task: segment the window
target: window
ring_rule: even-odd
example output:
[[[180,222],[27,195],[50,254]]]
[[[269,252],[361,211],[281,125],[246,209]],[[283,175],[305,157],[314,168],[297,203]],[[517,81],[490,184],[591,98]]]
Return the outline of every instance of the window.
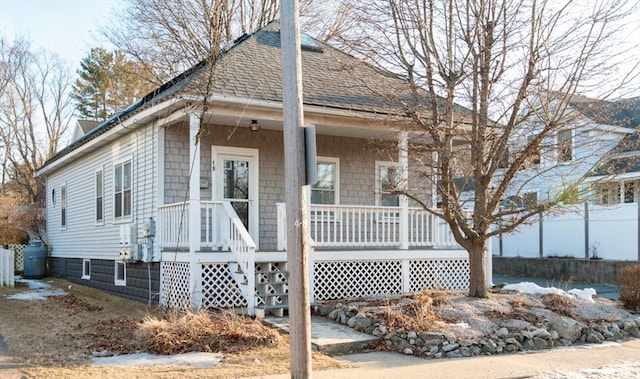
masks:
[[[61,186],[60,195],[60,202],[61,212],[60,214],[61,218],[61,228],[66,228],[67,224],[67,201],[66,184],[65,184]]]
[[[90,279],[91,269],[91,260],[89,259],[83,259],[83,269],[81,279],[89,280]]]
[[[130,160],[114,165],[114,215],[115,219],[129,218],[131,216],[132,204],[132,167],[131,160]]]
[[[597,199],[596,201],[601,205],[610,205],[619,203],[620,197],[620,185],[617,183],[601,183],[596,186]]]
[[[399,206],[399,195],[393,192],[397,189],[399,176],[399,168],[397,163],[391,162],[384,162],[376,161],[376,205],[385,206],[392,206],[396,207]]]
[[[318,175],[318,182],[311,187],[311,204],[317,204],[332,205],[339,204],[339,158],[324,158],[318,157],[317,169]]]
[[[565,162],[573,160],[573,146],[572,130],[565,130],[558,133],[558,162]]]
[[[115,286],[126,286],[126,263],[122,261],[115,261],[114,282]]]
[[[624,203],[633,203],[635,200],[635,182],[624,182]]]
[[[103,210],[104,206],[103,189],[103,172],[101,168],[100,170],[95,172],[95,220],[97,224],[103,224]]]
[[[532,152],[530,158],[527,160],[533,165],[540,165],[541,161],[541,158],[539,146],[536,146],[535,150]],[[535,137],[537,137],[532,135],[527,137],[527,145],[530,145]]]

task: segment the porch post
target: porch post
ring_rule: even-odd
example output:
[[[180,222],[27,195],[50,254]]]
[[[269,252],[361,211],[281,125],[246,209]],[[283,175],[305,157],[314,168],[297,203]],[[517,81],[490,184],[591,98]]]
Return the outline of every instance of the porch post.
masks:
[[[489,288],[493,287],[493,283],[492,278],[493,274],[492,267],[492,237],[487,240],[485,254],[486,276],[486,281],[487,285]]]
[[[408,190],[408,181],[409,177],[408,168],[408,131],[401,131],[398,135],[398,143],[399,155],[398,160],[400,168],[399,176],[400,182],[400,189],[404,194]],[[407,250],[409,247],[409,225],[408,198],[405,194],[399,195],[400,215],[399,223],[400,243],[400,249]]]
[[[199,308],[201,301],[201,290],[198,278],[199,271],[197,265],[196,252],[200,250],[201,237],[200,224],[200,143],[198,135],[200,128],[200,120],[198,115],[194,112],[189,112],[189,167],[192,168],[189,180],[189,216],[188,220],[189,236],[190,270],[190,290],[193,291],[191,297],[191,304],[193,308]]]

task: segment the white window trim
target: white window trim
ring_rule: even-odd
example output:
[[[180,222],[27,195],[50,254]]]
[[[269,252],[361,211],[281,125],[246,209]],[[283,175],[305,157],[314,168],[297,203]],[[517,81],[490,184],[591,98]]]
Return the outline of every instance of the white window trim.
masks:
[[[318,164],[319,163],[331,163],[335,164],[336,170],[335,169],[334,198],[334,204],[312,204],[311,201],[312,190],[312,186],[308,186],[307,196],[309,206],[319,205],[334,206],[340,205],[340,158],[336,157],[318,156],[316,160]],[[340,222],[341,218],[336,216],[335,212],[330,211],[328,217],[318,217],[315,211],[310,211],[309,218],[310,222]]]
[[[114,261],[114,285],[117,286],[126,286],[126,262],[122,261],[116,261],[118,260]],[[123,277],[122,279],[118,279],[118,268],[119,264],[123,266]]]
[[[398,174],[400,173],[401,166],[399,162],[387,161],[380,161],[376,160],[375,163],[375,205],[380,206],[381,201],[381,197],[382,189],[381,191],[380,170],[381,167],[391,167],[395,168]]]
[[[94,172],[94,221],[96,226],[103,226],[105,223],[105,176],[104,167],[101,167]],[[102,195],[102,218],[100,219],[97,218],[97,210],[96,206],[97,194],[96,177],[98,173],[101,173]]]
[[[334,163],[336,168],[335,172],[335,176],[334,199],[334,205],[340,205],[340,158],[336,157],[317,156],[317,163]],[[309,186],[311,192],[312,190],[312,186]]]
[[[112,167],[112,183],[111,185],[112,191],[111,195],[112,197],[111,201],[112,217],[113,224],[121,224],[128,223],[132,222],[134,218],[135,204],[135,181],[136,183],[134,172],[134,158],[133,154],[128,156],[120,159],[113,162]],[[131,161],[131,214],[127,216],[116,217],[115,206],[116,206],[115,201],[115,167],[126,162]],[[103,179],[104,182],[104,176]]]
[[[67,230],[68,225],[69,215],[68,208],[69,210],[68,198],[69,200],[68,191],[68,187],[66,181],[61,184],[60,191],[60,207],[59,211],[60,219],[60,230]],[[64,225],[63,223],[63,219],[62,215],[64,209]]]
[[[81,279],[85,280],[89,280],[91,276],[91,259],[83,259],[82,268],[82,274]]]

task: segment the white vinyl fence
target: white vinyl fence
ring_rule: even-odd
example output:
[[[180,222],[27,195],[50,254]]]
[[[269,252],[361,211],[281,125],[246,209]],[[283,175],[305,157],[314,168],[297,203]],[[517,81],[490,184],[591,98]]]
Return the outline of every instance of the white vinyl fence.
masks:
[[[640,260],[640,252],[638,243],[640,224],[639,216],[640,208],[637,203],[630,203],[613,206],[581,205],[564,206],[556,215],[539,217],[530,225],[524,225],[520,227],[513,233],[492,240],[493,254],[508,257],[559,257],[596,258],[616,260],[635,261]]]
[[[0,286],[5,286],[14,287],[15,283],[15,258],[13,250],[0,248]]]

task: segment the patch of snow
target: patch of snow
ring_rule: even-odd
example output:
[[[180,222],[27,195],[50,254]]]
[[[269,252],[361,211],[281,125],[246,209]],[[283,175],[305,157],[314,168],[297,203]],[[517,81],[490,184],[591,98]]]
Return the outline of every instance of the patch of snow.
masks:
[[[605,366],[600,368],[593,368],[582,370],[578,372],[569,372],[561,371],[541,374],[535,377],[537,379],[636,379],[640,377],[640,362],[631,362],[622,364]]]
[[[29,288],[34,289],[44,289],[52,287],[49,284],[39,280],[31,279],[27,279],[21,278],[23,279],[16,279],[17,284],[18,283],[22,283],[26,284]]]
[[[63,296],[68,294],[64,290],[60,289],[38,289],[40,290],[18,293],[7,297],[8,299],[21,300],[44,300],[48,297],[53,296]]]
[[[468,323],[464,322],[461,322],[454,325],[462,328],[470,328],[470,325]]]
[[[170,355],[156,355],[145,353],[139,353],[107,357],[93,357],[93,364],[98,366],[125,367],[139,367],[143,366],[174,365],[204,367],[215,366],[221,362],[223,355],[219,353],[213,353],[193,352],[184,354]]]
[[[591,298],[596,295],[596,290],[592,288],[582,289],[573,289],[568,292],[554,287],[543,287],[531,282],[523,282],[519,283],[504,285],[503,290],[514,291],[534,295],[547,295],[552,294],[567,297],[577,298],[591,302],[595,301]]]
[[[584,289],[572,289],[567,292],[571,295],[572,295],[577,298],[580,299],[588,301],[593,302],[593,298],[596,294],[596,290],[592,288],[586,288]]]

